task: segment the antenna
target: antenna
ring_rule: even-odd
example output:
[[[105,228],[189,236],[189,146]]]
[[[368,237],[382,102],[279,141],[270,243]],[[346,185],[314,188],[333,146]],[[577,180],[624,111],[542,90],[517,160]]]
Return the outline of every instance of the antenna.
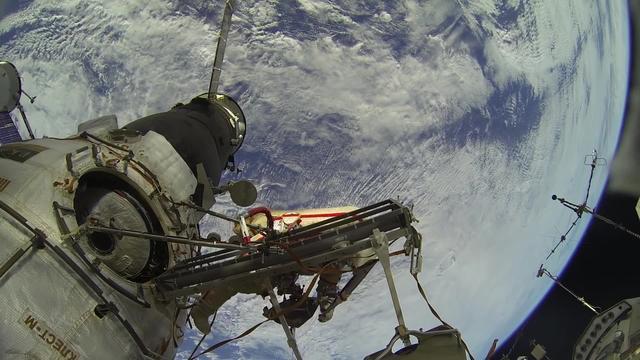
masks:
[[[208,93],[208,98],[209,102],[213,103],[218,90],[220,77],[222,69],[222,65],[228,36],[231,23],[231,18],[236,4],[236,0],[226,0],[221,29],[218,39],[214,61]]]
[[[585,204],[587,203],[590,192],[593,176],[596,166],[601,166],[607,163],[605,158],[599,157],[596,148],[591,155],[586,155],[584,163],[586,165],[591,166],[590,175],[588,183],[587,191],[585,199],[583,203]]]
[[[246,136],[246,119],[238,103],[231,97],[225,94],[218,93],[218,89],[220,84],[220,79],[225,51],[231,24],[232,15],[236,5],[236,0],[226,0],[221,27],[218,38],[215,56],[210,81],[208,92],[204,94],[199,95],[198,98],[202,98],[206,94],[207,101],[212,105],[216,105],[219,109],[223,111],[235,133],[235,137],[231,139],[231,145],[235,148],[227,160],[225,169],[240,172],[235,163],[234,154],[241,146]]]
[[[29,123],[23,107],[20,103],[20,99],[22,94],[28,97],[31,103],[35,102],[35,97],[31,97],[23,91],[20,77],[16,68],[12,63],[4,61],[0,61],[0,113],[8,113],[12,111],[17,107],[25,124],[31,139],[35,139],[35,137]],[[12,134],[7,137],[15,140],[15,134]],[[10,132],[18,132],[15,129]]]
[[[560,245],[560,244],[566,240],[566,237],[571,230],[576,226],[578,221],[581,217],[577,217],[573,222],[569,228],[564,234],[560,236],[560,240],[556,244],[549,253],[545,259],[545,261],[549,259],[555,252]]]
[[[545,275],[552,279],[555,283],[586,307],[597,315],[599,314],[595,307],[590,304],[582,297],[580,297],[574,293],[560,282],[557,277],[552,274],[546,269],[543,266],[543,264],[541,264],[536,276],[539,278]]]
[[[592,154],[586,155],[585,156],[584,164],[591,167],[585,198],[581,206],[575,205],[575,208],[570,208],[575,212],[577,216],[564,234],[560,236],[560,240],[556,244],[549,253],[545,259],[546,262],[555,252],[561,243],[565,241],[567,236],[573,229],[581,218],[583,213],[588,211],[587,203],[589,198],[594,173],[597,166],[607,165],[606,159],[599,157],[596,149],[594,149]],[[551,196],[553,201],[557,200],[559,198],[555,194]]]
[[[25,95],[30,101],[31,105],[32,104],[34,103],[36,98],[38,97],[36,96],[31,96],[23,90],[21,90],[21,93]]]
[[[560,198],[553,194],[552,199],[560,202],[564,206],[577,213],[579,218],[584,212],[591,214],[595,218],[609,225],[630,235],[640,240],[640,234],[634,232],[628,229],[621,224],[614,221],[608,218],[597,213],[592,209],[585,205],[587,204],[578,205],[564,199],[565,198]]]

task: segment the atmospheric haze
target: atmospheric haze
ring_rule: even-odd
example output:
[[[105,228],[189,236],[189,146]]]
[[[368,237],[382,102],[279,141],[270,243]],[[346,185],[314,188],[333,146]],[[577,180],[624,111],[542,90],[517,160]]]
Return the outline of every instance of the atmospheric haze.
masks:
[[[629,29],[626,1],[556,0],[452,1],[448,0],[383,2],[299,0],[285,2],[260,0],[240,1],[234,17],[222,75],[222,89],[240,101],[248,120],[248,137],[238,156],[243,176],[260,185],[259,203],[285,209],[350,205],[362,206],[390,197],[413,203],[424,240],[425,267],[421,279],[436,308],[447,321],[459,329],[477,357],[484,356],[494,338],[506,339],[540,301],[552,283],[535,277],[536,270],[572,219],[572,214],[549,199],[553,193],[581,202],[585,195],[589,169],[582,163],[595,147],[604,158],[611,159],[620,132],[627,83],[629,48]],[[207,1],[159,1],[33,0],[5,6],[0,22],[0,53],[22,72],[24,88],[39,98],[25,107],[37,135],[71,135],[80,121],[106,114],[117,113],[121,125],[145,115],[165,110],[206,90],[223,3]],[[296,332],[304,359],[358,359],[385,346],[393,334],[395,317],[381,267],[377,268],[328,323],[309,322]],[[244,339],[220,349],[209,358],[234,359],[291,358],[284,336],[278,324],[266,324]],[[266,300],[244,295],[234,298],[220,310],[213,332],[204,345],[239,334],[261,319]],[[408,259],[394,259],[393,266],[409,328],[429,328],[437,324],[420,297],[408,272]],[[561,271],[573,253],[588,223],[584,220],[545,266],[554,274]],[[607,167],[596,169],[589,206],[594,206],[605,184]],[[186,359],[200,334],[190,329],[178,358]],[[221,224],[206,218],[208,230]],[[231,209],[226,200],[217,209]]]

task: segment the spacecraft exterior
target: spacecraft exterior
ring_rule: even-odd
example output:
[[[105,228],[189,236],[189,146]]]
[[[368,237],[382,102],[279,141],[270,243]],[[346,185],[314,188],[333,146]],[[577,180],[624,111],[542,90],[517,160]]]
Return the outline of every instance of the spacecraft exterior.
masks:
[[[267,319],[281,322],[297,355],[291,330],[312,316],[316,307],[309,307],[302,320],[286,315],[309,298],[296,283],[298,274],[322,274],[328,268],[341,274],[348,269],[354,274],[345,287],[321,307],[321,313],[331,311],[347,298],[379,260],[387,274],[400,325],[399,336],[408,342],[409,333],[404,324],[389,265],[389,243],[405,237],[404,253],[411,256],[413,274],[420,272],[420,236],[411,225],[414,220],[409,208],[389,200],[358,209],[353,207],[277,212],[261,208],[237,219],[243,237],[238,241],[200,238],[198,224],[203,212],[217,214],[201,207],[214,201],[209,196],[220,191],[219,178],[245,135],[234,130],[244,126],[244,119],[228,101],[210,103],[200,97],[166,112],[138,120],[119,130],[115,117],[103,117],[81,125],[83,133],[64,139],[45,138],[0,145],[0,230],[4,238],[0,254],[0,289],[3,293],[0,351],[4,358],[134,358],[172,359],[176,354],[190,309],[199,309],[198,294],[212,293],[216,302],[248,284],[259,284],[251,291],[271,295],[274,311],[264,313]],[[286,309],[280,309],[274,290],[288,297]],[[200,247],[218,248],[215,252],[201,253]],[[265,222],[253,221],[262,214],[271,219]],[[193,126],[173,128],[174,123],[189,123]]]
[[[91,224],[152,234],[188,239],[197,238],[199,217],[193,208],[175,205],[190,200],[199,185],[190,166],[166,138],[151,129],[144,133],[112,128],[111,118],[104,118],[82,134],[66,139],[41,139],[1,145],[0,150],[0,216],[3,245],[0,249],[2,265],[0,288],[3,293],[0,345],[4,358],[50,358],[52,352],[63,358],[113,358],[115,348],[122,358],[136,358],[140,353],[172,359],[180,340],[187,313],[180,298],[160,299],[149,280],[194,254],[194,245],[122,235],[90,232],[82,225]],[[173,110],[156,116],[155,125],[183,115],[188,122],[194,111],[183,113]],[[231,128],[228,118],[212,116],[209,120],[217,126]],[[219,175],[227,164],[214,159],[209,168]],[[232,155],[232,146],[219,155],[225,159]],[[184,140],[201,135],[184,133]],[[230,144],[231,136],[227,136],[226,143]]]
[[[624,299],[607,310],[601,312],[593,318],[576,343],[573,354],[573,360],[635,360],[640,359],[640,298]]]
[[[210,210],[217,195],[228,191],[236,204],[246,208],[256,200],[256,189],[245,180],[220,186],[222,172],[235,169],[234,156],[245,139],[246,123],[241,107],[230,97],[217,92],[223,56],[235,1],[227,0],[208,92],[170,110],[141,118],[119,129],[115,116],[106,116],[79,124],[78,134],[67,138],[35,138],[19,100],[24,94],[16,67],[7,62],[0,62],[0,236],[3,245],[0,249],[0,356],[4,359],[173,359],[183,337],[183,328],[190,315],[204,332],[210,312],[203,308],[207,301],[217,306],[238,292],[253,292],[270,297],[272,308],[264,308],[265,321],[275,320],[281,324],[296,358],[302,359],[292,330],[307,321],[320,307],[319,321],[329,321],[336,306],[345,301],[378,262],[382,265],[398,322],[395,336],[386,348],[366,358],[380,360],[410,355],[407,359],[444,356],[448,359],[465,359],[468,351],[458,332],[443,321],[443,326],[428,332],[407,330],[390,268],[390,255],[410,256],[410,270],[427,304],[417,276],[421,269],[421,236],[412,225],[414,218],[410,208],[390,199],[361,208],[349,207],[276,212],[260,206],[235,218]],[[218,236],[201,238],[198,223],[205,213],[234,223],[238,235],[225,241]],[[31,140],[24,141],[9,113],[18,107]],[[299,275],[315,275],[305,291],[296,281]],[[333,281],[348,273],[352,276],[340,290]],[[404,238],[403,249],[390,254],[390,245]],[[406,345],[397,353],[391,349],[399,339]],[[229,342],[223,341],[198,354],[203,355]],[[317,279],[319,283],[316,297],[309,296]],[[411,337],[419,341],[411,345]]]
[[[178,263],[196,254],[202,245],[215,245],[199,238],[198,223],[202,216],[197,210],[200,206],[213,204],[213,188],[219,184],[221,175],[242,143],[246,126],[243,112],[234,100],[224,94],[195,98],[187,104],[179,104],[169,111],[133,121],[127,128],[118,129],[116,116],[106,116],[80,124],[77,135],[63,139],[47,138],[35,139],[19,101],[23,92],[17,68],[7,62],[0,62],[0,97],[2,113],[0,135],[0,226],[3,242],[0,252],[0,288],[3,300],[1,304],[0,354],[3,359],[33,358],[96,359],[173,358],[183,335],[182,330],[188,314],[185,296],[165,297],[159,294],[152,280]],[[23,141],[9,113],[18,107],[32,140]],[[233,244],[219,244],[214,247],[234,248]],[[104,227],[111,232],[95,231],[95,227]]]

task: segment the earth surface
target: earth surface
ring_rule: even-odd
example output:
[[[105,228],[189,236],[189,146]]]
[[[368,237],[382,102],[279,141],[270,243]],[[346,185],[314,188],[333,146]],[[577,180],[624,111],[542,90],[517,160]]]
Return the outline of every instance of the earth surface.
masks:
[[[248,136],[238,156],[243,173],[226,175],[225,179],[247,178],[259,185],[259,204],[285,209],[350,205],[362,206],[391,197],[413,204],[424,239],[424,270],[420,278],[437,310],[451,324],[460,329],[476,358],[484,357],[494,338],[506,339],[544,297],[552,282],[534,277],[538,268],[574,217],[550,198],[555,193],[580,203],[585,198],[589,169],[583,161],[595,148],[606,160],[612,157],[620,133],[627,86],[629,42],[626,1],[616,0],[388,1],[241,0],[234,16],[222,77],[222,89],[240,101],[248,120]],[[79,122],[105,114],[117,114],[121,125],[142,116],[167,109],[206,90],[223,3],[199,0],[161,1],[32,0],[0,3],[0,55],[21,70],[25,90],[38,99],[25,107],[37,135],[61,136],[73,134]],[[349,300],[337,309],[331,322],[310,321],[296,332],[305,359],[358,359],[384,347],[394,333],[395,317],[382,271],[378,266]],[[206,356],[217,359],[276,359],[292,358],[279,325],[266,324],[245,338]],[[262,319],[263,298],[237,295],[219,311],[213,333],[202,346],[239,334]],[[429,328],[438,324],[421,299],[409,275],[407,259],[395,259],[392,266],[409,328]],[[584,219],[545,265],[552,273],[560,273],[577,247],[588,222]],[[597,167],[588,204],[593,207],[602,193],[609,168]],[[201,334],[189,329],[177,358],[186,359]],[[228,227],[205,218],[205,228],[228,234]],[[217,210],[237,212],[222,198]]]

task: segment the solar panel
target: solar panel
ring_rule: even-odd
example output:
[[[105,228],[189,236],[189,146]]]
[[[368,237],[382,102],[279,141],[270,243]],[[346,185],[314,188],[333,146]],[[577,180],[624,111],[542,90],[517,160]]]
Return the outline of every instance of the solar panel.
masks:
[[[22,138],[13,120],[8,112],[0,112],[0,145],[10,143],[17,142],[21,142]]]

